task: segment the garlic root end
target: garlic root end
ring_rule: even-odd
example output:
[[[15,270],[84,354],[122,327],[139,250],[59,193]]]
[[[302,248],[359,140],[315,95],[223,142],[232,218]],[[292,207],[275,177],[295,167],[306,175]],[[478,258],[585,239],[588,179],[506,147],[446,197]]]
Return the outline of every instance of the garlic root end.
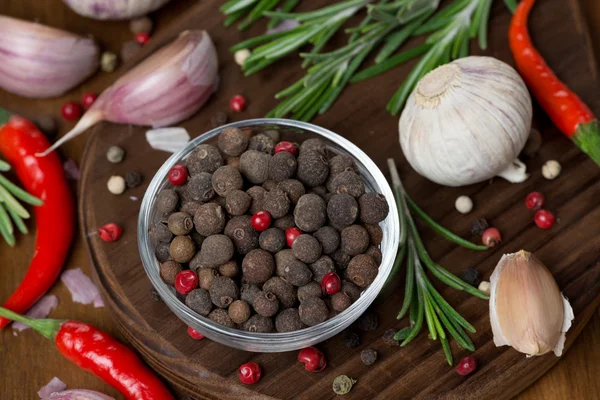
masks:
[[[35,154],[36,157],[44,157],[46,156],[68,141],[79,135],[94,125],[98,122],[102,121],[105,117],[103,112],[99,110],[90,110],[85,114],[71,130],[48,148],[44,152]]]
[[[528,179],[529,175],[526,172],[527,168],[525,164],[521,161],[519,159],[515,159],[506,169],[497,175],[507,180],[512,183],[519,183],[523,182]]]

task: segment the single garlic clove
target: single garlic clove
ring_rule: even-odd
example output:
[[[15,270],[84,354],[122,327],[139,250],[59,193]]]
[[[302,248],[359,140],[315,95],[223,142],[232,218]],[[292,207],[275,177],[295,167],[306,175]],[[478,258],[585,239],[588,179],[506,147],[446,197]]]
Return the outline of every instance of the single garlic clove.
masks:
[[[79,15],[99,20],[123,20],[143,16],[163,6],[171,0],[121,0],[117,1],[77,0],[63,0],[69,7]]]
[[[540,355],[553,351],[559,357],[562,353],[566,332],[570,327],[570,321],[574,318],[571,306],[561,293],[550,271],[532,254],[522,250],[517,253],[504,255],[498,264],[491,277],[490,320],[496,346],[508,345],[523,353],[530,355]]]

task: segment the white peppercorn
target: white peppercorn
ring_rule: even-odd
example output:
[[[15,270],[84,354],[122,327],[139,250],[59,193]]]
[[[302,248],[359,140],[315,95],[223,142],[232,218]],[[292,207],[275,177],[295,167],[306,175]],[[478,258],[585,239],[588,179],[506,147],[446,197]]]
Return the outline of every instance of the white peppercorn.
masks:
[[[108,190],[113,194],[117,195],[121,194],[125,191],[126,187],[126,183],[125,179],[121,176],[116,175],[110,177],[107,183]]]

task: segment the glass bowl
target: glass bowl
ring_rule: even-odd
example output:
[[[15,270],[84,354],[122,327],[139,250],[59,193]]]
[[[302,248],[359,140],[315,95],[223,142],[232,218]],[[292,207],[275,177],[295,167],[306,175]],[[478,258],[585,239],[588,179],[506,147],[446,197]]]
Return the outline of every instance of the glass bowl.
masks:
[[[326,129],[307,123],[283,119],[254,119],[229,124],[212,130],[192,140],[184,149],[170,157],[162,166],[151,181],[142,201],[138,224],[138,243],[141,259],[145,270],[153,285],[169,308],[186,324],[212,340],[231,347],[254,352],[280,352],[296,350],[310,346],[326,340],[349,326],[370,306],[377,296],[391,273],[399,241],[399,220],[392,191],[383,174],[371,159],[355,145],[341,136]],[[367,191],[375,191],[384,195],[390,207],[389,215],[380,225],[383,231],[383,240],[381,244],[382,262],[375,280],[348,309],[334,317],[314,326],[297,331],[286,333],[254,333],[226,327],[215,323],[190,309],[176,297],[175,289],[165,284],[159,276],[159,263],[154,254],[154,247],[149,238],[148,232],[151,225],[159,220],[160,216],[154,206],[158,192],[166,186],[168,171],[192,152],[194,148],[203,143],[215,143],[219,134],[227,127],[252,129],[254,134],[274,129],[280,131],[282,140],[297,142],[316,137],[322,138],[330,151],[337,154],[347,154],[354,158],[358,171],[364,178]]]

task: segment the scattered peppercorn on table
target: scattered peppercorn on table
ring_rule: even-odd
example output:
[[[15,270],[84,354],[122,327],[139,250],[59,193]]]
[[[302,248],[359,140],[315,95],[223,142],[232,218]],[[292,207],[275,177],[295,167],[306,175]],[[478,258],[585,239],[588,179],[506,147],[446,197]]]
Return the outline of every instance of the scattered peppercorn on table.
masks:
[[[553,128],[539,108],[533,112],[545,142],[540,156],[528,165],[535,171],[537,183],[523,186],[504,185],[494,194],[484,185],[458,190],[438,187],[419,178],[402,159],[396,136],[396,120],[385,113],[384,106],[392,92],[388,89],[376,108],[370,91],[385,90],[385,78],[351,89],[327,117],[314,121],[347,137],[363,149],[385,170],[385,158],[395,157],[411,196],[435,218],[467,236],[472,222],[477,217],[492,218],[501,229],[504,242],[519,247],[517,237],[542,247],[546,240],[556,249],[548,254],[562,257],[557,277],[560,285],[578,279],[566,266],[572,263],[579,271],[583,263],[593,264],[593,245],[597,246],[598,232],[592,229],[599,216],[598,209],[591,206],[599,194],[598,175],[590,162]],[[277,392],[283,398],[292,398],[306,389],[296,382],[317,379],[314,390],[322,399],[335,397],[331,386],[339,374],[356,380],[346,398],[372,398],[378,391],[383,397],[404,398],[415,397],[430,398],[427,391],[402,382],[420,381],[430,385],[432,373],[445,378],[432,387],[438,392],[459,386],[463,393],[477,393],[480,377],[492,372],[493,384],[503,386],[504,372],[513,376],[526,375],[530,371],[506,364],[506,369],[489,371],[492,361],[503,358],[524,368],[528,365],[512,350],[492,347],[488,337],[487,303],[448,291],[449,301],[476,324],[477,372],[463,379],[445,364],[438,344],[432,343],[423,334],[415,344],[403,349],[388,347],[385,343],[384,331],[405,326],[395,320],[395,314],[401,306],[401,298],[387,290],[376,308],[381,321],[376,332],[360,333],[360,346],[346,350],[343,333],[316,347],[325,353],[328,365],[321,373],[310,373],[296,360],[298,352],[265,357],[228,349],[204,339],[195,343],[182,324],[161,304],[154,304],[150,293],[140,293],[137,302],[146,302],[162,311],[152,315],[173,322],[160,333],[187,351],[182,356],[221,358],[230,366],[220,373],[229,383],[238,383],[238,367],[249,361],[256,361],[262,368],[262,381],[239,390],[238,395],[247,396],[267,384],[288,387]],[[142,168],[143,153],[150,150],[143,136],[144,128],[129,129],[103,124],[93,130],[109,134],[101,141],[98,135],[78,138],[61,149],[64,159],[72,158],[83,167],[82,154],[87,139],[91,141],[86,158],[96,172],[82,177],[82,186],[88,188],[85,205],[98,202],[90,197],[112,196],[130,204],[125,211],[107,207],[96,212],[97,220],[86,219],[89,233],[110,222],[123,223],[123,235],[117,242],[97,244],[105,252],[96,254],[113,260],[120,257],[130,261],[136,258],[135,215],[124,217],[122,213],[134,213],[155,169],[167,157],[167,153],[149,152],[164,159],[150,162],[151,168]],[[209,129],[218,112],[224,112],[236,120],[261,116],[275,104],[271,96],[299,76],[292,70],[276,67],[252,78],[244,79],[227,47],[245,37],[234,29],[226,30],[220,26],[221,16],[202,19],[214,39],[220,56],[222,85],[209,104],[189,123],[184,123],[193,137]],[[65,359],[42,337],[29,330],[21,332],[15,338],[10,327],[0,332],[0,357],[5,365],[1,373],[3,385],[0,399],[37,398],[36,391],[57,375],[71,389],[79,388],[97,390],[120,399],[118,392],[93,375],[85,373]],[[594,0],[569,0],[568,15],[552,16],[557,7],[565,7],[557,0],[548,0],[532,13],[532,36],[558,74],[586,100],[593,101],[598,90],[598,83],[589,69],[590,57],[575,26],[581,22],[572,5],[580,3],[593,29],[600,27],[600,6]],[[595,338],[600,332],[600,313],[592,311],[592,319],[557,366],[520,395],[519,399],[591,398],[600,391],[600,384],[593,377],[600,353]],[[93,34],[106,50],[118,53],[122,43],[133,39],[126,22],[98,22],[75,15],[61,2],[24,1],[0,4],[0,14],[41,22],[84,35]],[[60,303],[49,317],[80,320],[99,327],[122,340],[137,341],[127,324],[133,322],[143,327],[147,321],[134,321],[107,303],[108,310],[73,303],[65,286],[58,282],[48,293],[58,295]],[[85,93],[99,93],[115,79],[113,74],[99,73],[79,87],[56,99],[41,101],[28,100],[0,91],[0,104],[33,120],[49,113],[59,121],[60,133],[64,134],[74,123],[62,120],[60,107],[68,101],[79,100]],[[486,280],[503,250],[477,257],[435,240],[432,233],[422,232],[429,250],[455,273],[476,266]],[[0,253],[7,256],[0,280],[0,299],[6,299],[23,277],[30,259],[35,236],[18,236],[15,250],[0,242]],[[160,34],[172,30],[171,21],[199,12],[204,7],[191,0],[179,0],[152,14],[156,29],[146,46],[155,46],[152,39],[167,42]],[[556,225],[547,234],[536,227],[522,203],[528,193],[535,190],[545,193],[549,206],[558,208]],[[509,54],[505,28],[508,24],[508,12],[496,3],[490,42],[494,55]],[[109,194],[105,182],[116,173],[124,175],[131,170],[143,176],[142,186],[119,195]],[[75,242],[66,268],[82,267],[91,275],[90,263],[81,234]],[[547,182],[541,176],[542,164],[553,157],[559,159],[563,167],[562,176],[555,181]],[[208,393],[224,398],[236,396],[225,385],[208,377],[203,383]],[[472,215],[462,216],[454,208],[454,199],[467,194],[476,201]],[[115,143],[128,151],[122,163],[117,166],[106,161],[106,149]],[[246,109],[236,114],[230,110],[229,100],[236,94],[244,95]],[[369,368],[360,361],[362,351],[377,349],[376,359]],[[574,65],[563,65],[559,61],[570,56],[585,61]],[[260,33],[264,27],[259,21],[251,30],[252,36]],[[170,380],[179,381],[173,372],[160,370]],[[554,242],[553,232],[572,244]],[[586,250],[585,254],[568,252],[569,246]],[[457,361],[470,354],[456,349]],[[551,33],[542,29],[545,22],[555,27]],[[530,362],[556,361],[547,356]],[[393,375],[393,382],[388,381],[381,369]],[[158,349],[149,348],[141,354],[147,356]],[[591,315],[575,315],[579,322]],[[585,169],[575,178],[579,164]],[[342,353],[353,353],[349,362]],[[596,49],[600,55],[600,41],[595,41]],[[102,286],[115,287],[105,279]],[[577,325],[570,337],[583,328]],[[429,357],[431,364],[419,364]],[[589,105],[599,112],[598,103]],[[371,351],[363,354],[373,360]],[[274,83],[279,78],[287,84]],[[139,197],[137,204],[130,196]],[[581,254],[586,260],[576,261]]]

